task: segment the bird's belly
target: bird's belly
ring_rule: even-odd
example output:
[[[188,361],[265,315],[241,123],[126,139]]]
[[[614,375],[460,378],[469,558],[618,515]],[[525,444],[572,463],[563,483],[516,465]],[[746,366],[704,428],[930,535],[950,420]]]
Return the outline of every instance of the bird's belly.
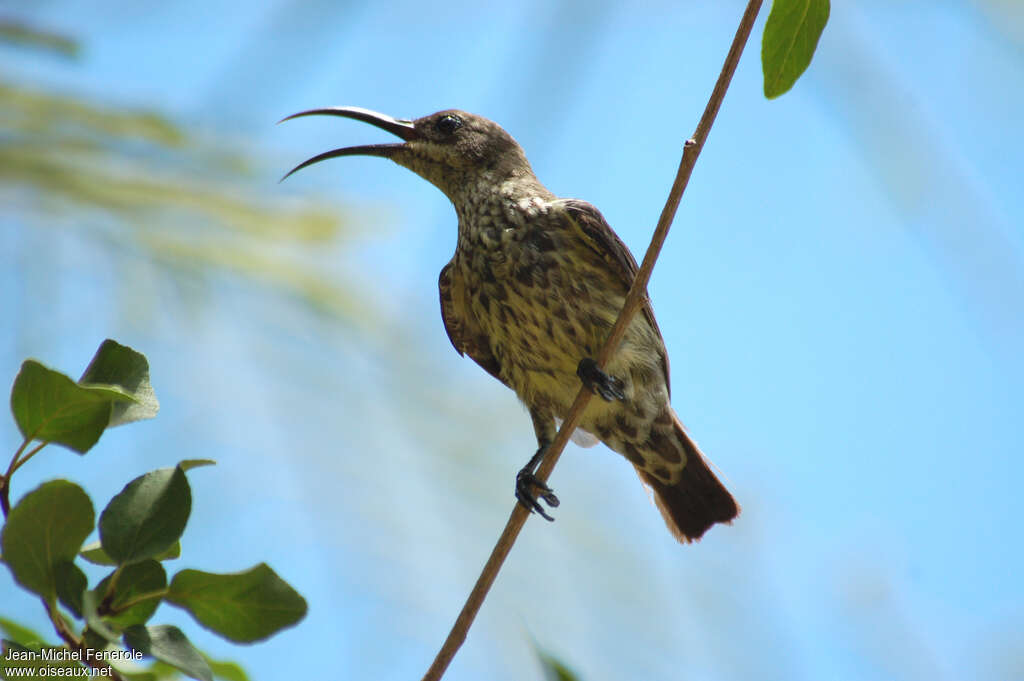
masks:
[[[528,406],[547,408],[557,417],[564,416],[581,386],[575,371],[581,359],[596,356],[623,303],[621,296],[605,294],[599,302],[574,287],[554,286],[552,281],[565,282],[566,276],[549,276],[544,279],[547,286],[525,284],[513,276],[489,285],[484,283],[471,298],[474,315],[490,341],[491,348],[501,367],[502,377]],[[586,285],[576,280],[578,286]]]
[[[476,251],[462,263],[470,265],[464,271],[470,310],[500,368],[501,378],[529,408],[543,410],[558,418],[564,418],[582,385],[576,373],[581,358],[596,358],[623,305],[626,292],[603,263],[586,257],[568,258],[565,249],[553,249],[541,254],[527,250],[490,252]],[[665,351],[659,336],[640,313],[628,325],[624,338],[605,370],[624,382],[625,401],[609,403],[599,399],[591,400],[581,426],[597,435],[626,410],[632,418],[650,421],[667,405],[667,388],[661,362]]]

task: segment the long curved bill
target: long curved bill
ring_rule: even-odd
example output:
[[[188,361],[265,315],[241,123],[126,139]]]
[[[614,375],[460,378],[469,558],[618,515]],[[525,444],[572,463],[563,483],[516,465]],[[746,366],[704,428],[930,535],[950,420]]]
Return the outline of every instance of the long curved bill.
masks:
[[[409,120],[399,119],[377,112],[359,107],[329,107],[303,111],[284,118],[279,123],[303,116],[320,115],[329,115],[349,118],[368,123],[393,134],[407,142],[418,137],[413,122]],[[282,177],[280,182],[294,173],[306,167],[325,160],[344,156],[365,155],[391,158],[395,151],[404,147],[403,143],[352,146],[331,150],[308,159],[295,167]]]

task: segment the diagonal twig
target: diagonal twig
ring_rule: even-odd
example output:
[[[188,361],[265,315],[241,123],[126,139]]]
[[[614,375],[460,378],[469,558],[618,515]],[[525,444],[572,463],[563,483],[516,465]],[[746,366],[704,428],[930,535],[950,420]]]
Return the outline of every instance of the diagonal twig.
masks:
[[[647,297],[647,284],[672,222],[696,161],[703,147],[720,107],[760,8],[762,0],[749,0],[718,79],[693,137],[686,141],[678,171],[649,247],[615,324],[595,361],[602,369],[618,347],[629,323]],[[505,527],[442,647],[421,681],[439,681],[464,640],[475,617],[529,514],[523,506],[517,503]],[[535,475],[542,482],[547,480],[592,396],[589,389],[582,387]]]

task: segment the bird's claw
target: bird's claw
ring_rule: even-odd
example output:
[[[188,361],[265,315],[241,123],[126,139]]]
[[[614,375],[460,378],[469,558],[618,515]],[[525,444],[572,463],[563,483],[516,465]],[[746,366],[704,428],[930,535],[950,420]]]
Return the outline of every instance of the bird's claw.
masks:
[[[516,475],[516,488],[515,495],[520,504],[531,512],[535,512],[547,520],[553,522],[554,518],[547,514],[538,499],[545,501],[551,507],[556,507],[561,503],[550,487],[538,479],[529,468],[524,468]],[[535,493],[535,489],[540,493]]]
[[[590,358],[584,358],[579,362],[577,374],[586,387],[606,401],[625,400],[624,387],[622,380],[605,372],[597,366],[596,362]]]

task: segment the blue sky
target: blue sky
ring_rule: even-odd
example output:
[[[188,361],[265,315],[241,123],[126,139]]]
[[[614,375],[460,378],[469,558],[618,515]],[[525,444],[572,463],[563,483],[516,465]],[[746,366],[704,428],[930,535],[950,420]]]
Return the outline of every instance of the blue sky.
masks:
[[[749,44],[649,287],[672,361],[674,406],[745,506],[739,521],[686,548],[673,543],[626,463],[605,449],[569,449],[551,480],[563,501],[554,525],[531,521],[447,678],[534,678],[531,636],[588,679],[781,679],[1024,678],[1024,598],[1020,516],[1024,223],[1021,172],[1022,14],[994,3],[871,3],[835,7],[813,65],[790,93],[772,102],[761,96],[759,43]],[[645,249],[686,139],[700,115],[741,12],[740,3],[656,4],[640,9],[597,3],[351,5],[225,1],[160,5],[37,3],[13,15],[82,40],[83,56],[75,63],[4,47],[3,79],[111,105],[161,110],[188,131],[259,159],[245,181],[275,201],[333,201],[352,233],[327,244],[281,243],[295,262],[351,287],[379,315],[373,332],[310,311],[279,290],[219,270],[181,279],[96,237],[99,218],[39,221],[37,202],[2,186],[0,314],[13,322],[0,350],[0,367],[10,380],[28,354],[75,375],[104,337],[112,336],[148,353],[163,411],[154,422],[110,432],[86,460],[55,450],[18,475],[16,495],[55,475],[79,481],[100,504],[133,476],[187,457],[209,456],[220,465],[192,473],[196,502],[181,565],[228,572],[265,559],[309,599],[311,615],[297,628],[252,649],[221,644],[172,611],[159,617],[181,623],[207,649],[242,660],[257,677],[417,678],[426,669],[510,510],[512,476],[532,451],[530,420],[503,387],[450,349],[437,313],[435,278],[455,247],[455,216],[443,195],[411,173],[379,159],[336,159],[276,184],[284,170],[326,148],[384,140],[385,134],[353,121],[304,119],[274,126],[282,116],[313,106],[360,105],[407,118],[454,106],[494,118],[516,136],[549,189],[595,203],[638,257]],[[0,579],[0,612],[42,625],[31,600]],[[13,452],[18,436],[9,421],[0,430]]]

